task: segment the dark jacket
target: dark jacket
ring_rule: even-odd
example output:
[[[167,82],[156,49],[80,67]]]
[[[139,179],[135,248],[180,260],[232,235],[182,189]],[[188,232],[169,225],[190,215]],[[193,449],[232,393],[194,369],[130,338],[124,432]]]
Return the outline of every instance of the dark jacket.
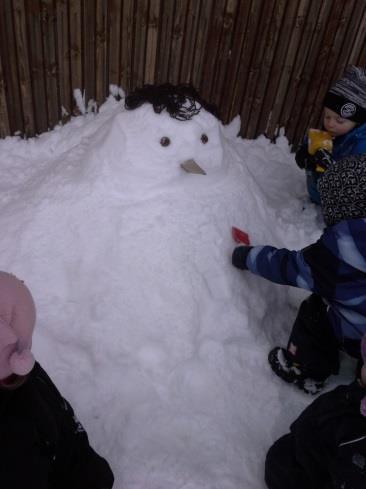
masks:
[[[337,161],[345,157],[350,156],[366,153],[366,123],[359,125],[345,135],[334,138],[333,143],[333,148],[332,153],[333,159]]]
[[[365,389],[360,387],[357,381],[347,386],[339,386],[335,389],[318,397],[313,403],[308,406],[291,426],[290,430],[295,442],[296,459],[304,470],[309,479],[314,481],[314,486],[321,487],[320,481],[324,480],[324,488],[349,489],[366,489],[366,418],[360,414],[360,401],[365,395]]]
[[[87,435],[68,402],[62,397],[55,386],[37,362],[24,384],[13,390],[0,389],[0,489],[110,489],[113,485],[113,475],[107,462],[90,447]]]
[[[253,273],[259,275],[275,283],[290,285],[312,291],[321,296],[329,304],[328,316],[336,336],[342,343],[345,338],[359,341],[366,332],[366,219],[361,218],[342,221],[332,226],[327,227],[317,242],[300,251],[291,251],[287,249],[279,249],[269,246],[255,246],[250,249],[245,259],[244,268],[248,268]]]

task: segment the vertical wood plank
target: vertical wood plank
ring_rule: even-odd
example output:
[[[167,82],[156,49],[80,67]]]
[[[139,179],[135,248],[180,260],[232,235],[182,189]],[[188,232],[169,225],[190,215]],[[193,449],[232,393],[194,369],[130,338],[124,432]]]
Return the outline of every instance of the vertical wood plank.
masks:
[[[47,131],[49,127],[48,123],[47,108],[47,95],[45,83],[44,62],[44,57],[42,37],[41,26],[41,4],[39,0],[26,0],[27,24],[27,28],[29,36],[28,53],[29,51],[29,59],[31,70],[31,74],[34,104],[35,108],[35,124],[37,133],[41,133]]]
[[[0,52],[0,138],[3,138],[11,134],[9,121],[9,117],[7,103],[7,96],[4,77],[2,63],[2,58]]]
[[[180,80],[180,68],[182,61],[182,50],[183,40],[187,15],[187,10],[188,4],[186,0],[176,0],[173,22],[173,27],[170,41],[171,45],[168,75],[168,81],[176,85]]]
[[[350,58],[350,53],[354,48],[357,35],[359,27],[360,20],[362,17],[366,7],[366,2],[359,2],[356,0],[352,0],[354,1],[349,4],[353,4],[353,8],[351,7],[348,12],[344,11],[344,15],[348,17],[342,22],[347,24],[346,31],[342,41],[338,55],[338,61],[336,64],[336,69],[334,74],[333,72],[333,79],[337,78],[341,75],[344,70],[345,64]]]
[[[59,91],[61,110],[61,116],[63,121],[67,121],[72,112],[72,102],[71,77],[70,54],[69,31],[69,23],[68,0],[57,0],[56,5],[56,21],[57,43],[57,61],[59,72],[59,77],[58,81],[59,85]]]
[[[0,41],[2,61],[3,76],[5,81],[4,85],[6,92],[8,111],[8,116],[10,131],[11,134],[18,131],[24,133],[23,111],[21,101],[21,94],[19,85],[17,65],[17,56],[14,32],[12,5],[11,0],[0,1]]]
[[[35,108],[33,102],[31,77],[30,74],[28,54],[28,42],[26,28],[26,15],[24,1],[22,0],[14,0],[13,3],[15,46],[17,54],[17,61],[21,100],[22,106],[24,125],[24,135],[29,136],[34,135],[36,131],[34,117]]]
[[[96,98],[98,105],[102,104],[105,100],[108,90],[107,65],[107,41],[106,43],[107,35],[107,2],[104,0],[97,0],[96,5],[97,9],[96,10],[96,71],[97,75],[96,80]]]
[[[122,14],[121,43],[121,54],[120,71],[121,69],[120,78],[122,86],[128,93],[132,88],[133,53],[134,11],[134,0],[124,0],[122,6],[123,9]]]
[[[202,0],[200,7],[199,18],[199,23],[198,25],[196,42],[194,48],[194,53],[192,73],[192,83],[200,92],[204,98],[207,94],[207,88],[205,91],[204,82],[202,76],[203,64],[205,59],[208,54],[209,47],[207,44],[207,38],[209,30],[209,23],[214,2],[211,0]]]
[[[200,0],[188,0],[187,16],[186,20],[182,51],[181,68],[180,79],[182,83],[191,83],[192,77],[193,64],[195,40],[197,36],[198,23],[199,19]]]
[[[96,100],[96,78],[97,74],[96,67],[96,4],[95,0],[84,0],[83,5],[83,14],[82,18],[83,28],[83,47],[82,54],[83,76],[83,87],[85,91],[85,101],[87,105],[90,100]]]
[[[162,0],[161,9],[162,13],[159,24],[159,30],[158,49],[156,65],[156,73],[155,77],[157,85],[168,81],[169,65],[171,53],[171,42],[173,26],[173,22],[175,9],[175,0]]]
[[[234,34],[234,21],[238,7],[238,0],[227,0],[222,20],[221,19],[222,26],[220,38],[220,43],[218,47],[214,71],[209,100],[217,106],[220,104],[224,85],[228,72],[230,61],[232,57],[232,49]]]
[[[363,38],[364,40],[362,44],[359,44],[362,46],[358,55],[357,61],[355,61],[355,64],[361,66],[366,66],[366,34],[364,34]]]
[[[348,53],[343,56],[348,60],[348,64],[354,64],[362,66],[366,66],[366,57],[364,56],[362,60],[362,49],[365,55],[366,48],[366,2],[356,2],[356,8],[351,20],[354,26],[350,27],[351,33],[354,32],[354,38],[350,44],[350,48]]]
[[[248,41],[247,30],[248,24],[250,17],[250,1],[239,1],[234,17],[233,35],[232,44],[230,47],[230,55],[228,59],[227,71],[221,91],[219,107],[222,118],[226,123],[239,113],[239,106],[233,101],[237,101],[239,97],[239,91],[244,89],[242,82],[246,73],[244,60],[248,59],[245,45]]]
[[[134,46],[133,53],[134,53],[132,82],[134,87],[144,85],[144,69],[146,49],[147,29],[147,22],[148,14],[149,0],[136,0],[135,22],[134,41]]]
[[[54,9],[54,5],[53,0],[42,0],[41,7],[41,27],[43,44],[44,62],[44,70],[46,90],[48,127],[51,128],[55,126],[61,118],[60,102],[59,98],[58,81],[58,68],[56,50],[56,38],[55,33],[56,13]]]
[[[83,93],[82,54],[82,11],[81,0],[69,0],[69,30],[70,44],[69,48],[70,52],[70,63],[71,85],[72,92],[76,89],[80,89]],[[77,106],[75,100],[73,100],[73,112],[77,114],[81,111]]]
[[[158,33],[159,20],[161,0],[150,0],[150,6],[149,10],[147,32],[146,53],[145,68],[144,79],[145,83],[152,84],[155,82],[155,74],[157,59]]]
[[[207,55],[202,58],[203,67],[202,65],[201,76],[199,86],[201,94],[207,100],[211,101],[211,95],[212,87],[215,81],[214,77],[215,75],[215,69],[219,56],[221,62],[222,60],[220,49],[220,45],[223,26],[225,7],[225,0],[218,0],[220,1],[213,2],[210,16],[208,26],[205,51],[213,53],[211,55]]]
[[[108,68],[108,80],[109,84],[120,85],[120,40],[121,36],[122,4],[121,5],[122,0],[108,0],[107,40],[108,62],[107,66]]]

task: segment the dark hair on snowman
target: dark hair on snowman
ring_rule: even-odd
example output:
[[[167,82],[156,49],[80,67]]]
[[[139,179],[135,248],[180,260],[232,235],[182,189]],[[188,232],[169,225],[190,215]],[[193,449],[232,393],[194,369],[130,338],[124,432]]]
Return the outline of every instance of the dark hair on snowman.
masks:
[[[219,119],[217,107],[213,104],[208,103],[202,99],[193,86],[186,84],[173,85],[169,83],[159,85],[155,85],[147,84],[140,88],[139,87],[125,97],[125,107],[129,110],[133,110],[139,107],[145,103],[149,103],[153,106],[155,113],[160,113],[165,109],[171,117],[181,121],[189,120],[200,112],[202,107]]]

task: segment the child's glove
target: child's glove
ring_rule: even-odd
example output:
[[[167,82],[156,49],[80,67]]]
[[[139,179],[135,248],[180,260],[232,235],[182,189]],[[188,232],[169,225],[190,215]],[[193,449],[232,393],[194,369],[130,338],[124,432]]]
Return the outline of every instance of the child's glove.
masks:
[[[300,169],[306,169],[308,164],[308,161],[311,157],[308,152],[306,147],[304,145],[300,147],[300,149],[296,152],[295,156],[295,160],[297,164]]]
[[[314,167],[314,171],[324,171],[334,164],[334,160],[330,152],[325,149],[320,149],[316,151],[316,153],[311,157]]]
[[[310,155],[307,151],[303,146],[296,154],[295,158],[296,162],[301,169],[311,170],[309,171],[323,172],[333,164],[334,164],[334,160],[328,150],[322,149],[317,150],[314,155]]]
[[[232,262],[233,266],[242,270],[247,270],[248,268],[246,264],[247,257],[249,253],[252,248],[252,246],[248,246],[242,245],[235,248],[232,254]]]

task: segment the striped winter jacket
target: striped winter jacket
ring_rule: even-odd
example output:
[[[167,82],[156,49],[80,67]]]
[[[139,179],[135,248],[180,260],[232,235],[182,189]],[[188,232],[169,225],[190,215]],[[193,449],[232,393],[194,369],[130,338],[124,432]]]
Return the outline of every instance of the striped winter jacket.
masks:
[[[299,251],[291,251],[287,249],[279,249],[269,246],[254,246],[247,255],[246,266],[253,273],[279,284],[285,284],[313,291],[323,297],[328,305],[328,317],[334,329],[335,334],[341,342],[345,338],[359,341],[366,332],[366,218],[345,220],[326,228],[317,242]]]

